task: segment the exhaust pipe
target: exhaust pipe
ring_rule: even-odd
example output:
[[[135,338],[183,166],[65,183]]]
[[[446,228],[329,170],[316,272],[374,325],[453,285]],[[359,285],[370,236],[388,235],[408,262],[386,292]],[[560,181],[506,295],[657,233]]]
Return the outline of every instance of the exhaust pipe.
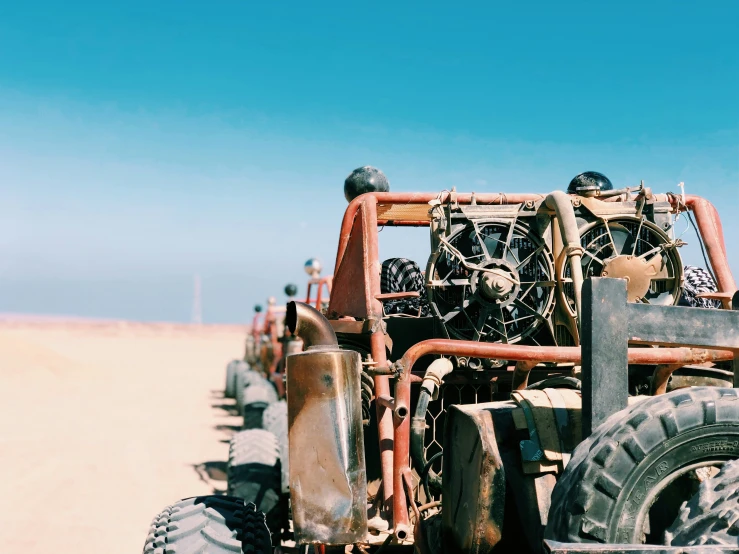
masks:
[[[305,303],[292,301],[287,304],[286,318],[285,322],[291,333],[297,336],[301,339],[306,350],[315,347],[338,347],[338,341],[335,332],[328,321],[319,311]]]
[[[306,348],[304,352],[287,355],[286,361],[289,459],[289,479],[295,541],[299,544],[345,545],[365,541],[367,532],[367,484],[361,404],[361,359],[357,352],[339,349],[337,338],[329,322],[320,312],[304,303],[289,302],[285,320],[288,329],[302,340]]]

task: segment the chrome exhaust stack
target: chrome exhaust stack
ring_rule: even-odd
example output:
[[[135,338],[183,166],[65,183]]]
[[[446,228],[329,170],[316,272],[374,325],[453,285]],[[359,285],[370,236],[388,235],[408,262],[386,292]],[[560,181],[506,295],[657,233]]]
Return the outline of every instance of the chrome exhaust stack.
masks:
[[[367,533],[367,486],[361,404],[361,359],[357,352],[340,349],[333,329],[322,313],[303,303],[289,302],[286,323],[291,332],[303,340],[305,351],[287,356],[286,361],[288,411],[289,479],[295,537],[297,544],[347,545],[363,541]]]

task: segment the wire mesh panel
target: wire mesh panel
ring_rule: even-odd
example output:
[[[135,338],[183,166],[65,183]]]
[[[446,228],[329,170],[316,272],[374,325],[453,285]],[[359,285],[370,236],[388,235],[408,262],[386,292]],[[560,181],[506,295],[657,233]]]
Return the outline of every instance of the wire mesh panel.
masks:
[[[443,444],[444,428],[447,408],[452,405],[465,404],[475,404],[491,402],[496,391],[496,384],[492,382],[477,384],[442,384],[438,399],[429,403],[426,418],[427,427],[424,442],[425,459],[429,460],[433,456],[443,450]],[[432,467],[435,472],[441,474],[442,460],[440,456],[434,462]],[[417,501],[420,493],[420,486],[417,490]]]

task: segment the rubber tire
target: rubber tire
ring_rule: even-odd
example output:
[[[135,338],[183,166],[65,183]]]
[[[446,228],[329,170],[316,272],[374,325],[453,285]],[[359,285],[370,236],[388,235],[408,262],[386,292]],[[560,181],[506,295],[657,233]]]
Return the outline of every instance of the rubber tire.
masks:
[[[240,360],[233,360],[227,364],[226,373],[226,382],[224,392],[224,396],[227,398],[235,398],[236,392],[236,377],[237,367],[242,364],[244,364],[244,362]]]
[[[228,494],[255,504],[257,508],[265,513],[268,527],[275,533],[279,534],[283,517],[283,504],[282,500],[280,454],[278,440],[272,433],[262,429],[252,429],[237,433],[231,440],[227,470],[228,486]]]
[[[679,514],[672,526],[666,531],[666,544],[673,546],[717,545],[739,547],[739,461],[733,461],[725,464],[717,475],[702,482],[698,491],[691,500],[683,504]]]
[[[252,369],[244,362],[237,367],[236,375],[235,396],[238,413],[242,414],[244,402],[244,393],[245,389],[255,383],[268,382],[266,378],[260,373]]]
[[[281,401],[272,403],[264,410],[262,422],[262,427],[273,434],[277,438],[280,451],[280,455],[282,479],[282,492],[285,494],[289,492],[289,466],[288,433],[287,406],[286,401],[282,400]]]
[[[694,387],[646,399],[612,416],[574,450],[572,457],[553,490],[545,538],[566,542],[637,543],[641,541],[641,529],[636,530],[635,513],[650,502],[648,494],[676,470],[692,464],[716,459],[715,448],[723,448],[719,457],[725,460],[739,458],[739,398],[735,389],[711,387]]]
[[[153,519],[143,550],[143,554],[162,554],[176,552],[182,554],[193,552],[205,554],[267,554],[272,552],[270,533],[263,513],[257,510],[254,504],[247,504],[241,499],[225,496],[203,496],[186,499],[167,507]]]
[[[243,416],[243,429],[257,429],[262,428],[263,413],[267,406],[278,401],[277,393],[272,383],[265,380],[256,381],[244,389],[242,396],[243,402],[241,412]]]

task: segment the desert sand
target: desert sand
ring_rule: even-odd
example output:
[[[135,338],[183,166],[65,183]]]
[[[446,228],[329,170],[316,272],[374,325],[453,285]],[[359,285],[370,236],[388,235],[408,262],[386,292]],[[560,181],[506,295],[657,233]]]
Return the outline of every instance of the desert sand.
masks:
[[[226,363],[242,354],[246,327],[228,326],[157,324],[1,317],[0,322],[0,549],[3,554],[99,554],[128,554],[141,552],[151,519],[168,504],[185,497],[224,491],[228,439],[240,420],[232,413],[232,402],[222,399]]]

